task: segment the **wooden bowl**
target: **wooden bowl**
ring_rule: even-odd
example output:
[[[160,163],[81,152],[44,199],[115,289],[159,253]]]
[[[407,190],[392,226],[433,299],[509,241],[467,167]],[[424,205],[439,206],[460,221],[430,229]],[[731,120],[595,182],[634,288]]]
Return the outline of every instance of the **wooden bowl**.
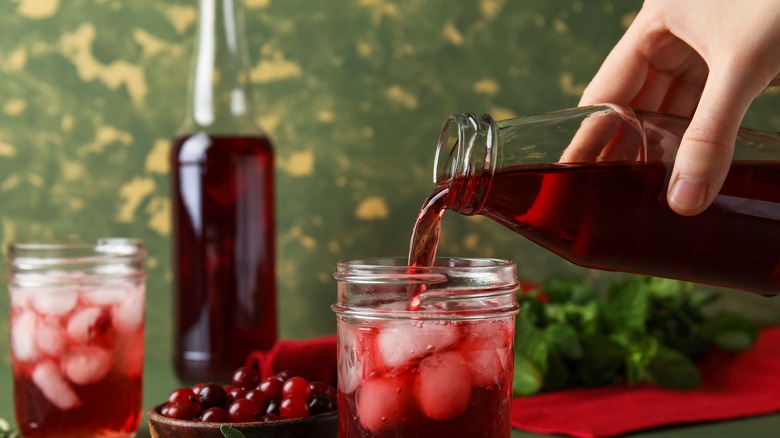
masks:
[[[174,419],[163,416],[160,411],[164,404],[160,404],[149,410],[147,414],[148,424],[152,438],[224,438],[224,434],[220,430],[221,425],[228,425],[242,433],[247,438],[336,438],[338,434],[337,411],[297,419],[281,420],[270,422],[229,423],[207,423],[196,421],[187,421]]]

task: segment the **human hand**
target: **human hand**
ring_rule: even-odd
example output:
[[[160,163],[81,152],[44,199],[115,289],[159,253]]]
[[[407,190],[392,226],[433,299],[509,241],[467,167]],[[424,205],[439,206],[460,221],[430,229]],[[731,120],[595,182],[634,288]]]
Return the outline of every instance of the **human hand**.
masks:
[[[752,0],[748,3],[729,0],[647,0],[630,27],[608,56],[582,96],[580,105],[603,103],[625,104],[637,109],[667,113],[692,118],[678,150],[667,194],[668,203],[673,210],[682,215],[694,215],[703,211],[710,205],[722,186],[731,163],[736,135],[745,113],[754,99],[770,87],[780,85],[780,0]]]

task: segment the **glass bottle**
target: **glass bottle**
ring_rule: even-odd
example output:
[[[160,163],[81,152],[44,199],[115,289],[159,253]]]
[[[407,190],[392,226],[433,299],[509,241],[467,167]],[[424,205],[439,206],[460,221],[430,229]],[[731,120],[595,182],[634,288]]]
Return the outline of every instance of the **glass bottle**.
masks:
[[[252,104],[242,1],[238,0],[201,0],[198,33],[191,82],[187,117],[173,145],[171,159],[173,220],[174,294],[174,365],[178,377],[186,382],[229,381],[232,371],[243,364],[250,350],[270,348],[277,338],[276,304],[273,146],[254,119]]]
[[[579,108],[495,122],[489,116],[453,115],[446,121],[437,147],[434,169],[435,189],[430,202],[465,215],[484,215],[577,265],[591,268],[638,273],[739,289],[767,295],[780,294],[780,134],[740,129],[730,172],[714,203],[698,216],[684,217],[673,212],[665,200],[674,157],[689,120],[612,105]]]

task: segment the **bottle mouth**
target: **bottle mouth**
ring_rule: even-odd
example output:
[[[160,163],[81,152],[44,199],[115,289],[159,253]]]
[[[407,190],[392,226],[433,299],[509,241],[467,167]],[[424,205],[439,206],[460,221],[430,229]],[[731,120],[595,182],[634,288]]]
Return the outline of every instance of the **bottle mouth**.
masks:
[[[461,181],[457,188],[458,196],[454,209],[463,214],[473,214],[478,211],[490,185],[490,179],[496,167],[497,154],[495,129],[493,119],[487,115],[477,116],[467,113],[452,115],[446,120],[438,140],[434,161],[433,182],[436,188],[447,187],[453,189],[455,181]],[[475,181],[481,177],[488,177],[486,181]]]

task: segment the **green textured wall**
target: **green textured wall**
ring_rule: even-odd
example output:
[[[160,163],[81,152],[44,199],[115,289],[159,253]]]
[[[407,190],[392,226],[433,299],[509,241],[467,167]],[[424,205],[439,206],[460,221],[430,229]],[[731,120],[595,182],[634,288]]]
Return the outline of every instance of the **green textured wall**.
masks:
[[[260,121],[276,144],[278,177],[278,268],[281,335],[296,338],[331,332],[336,325],[329,309],[335,294],[331,274],[339,258],[406,254],[413,219],[429,190],[435,140],[445,116],[455,112],[489,113],[500,118],[574,106],[585,85],[639,8],[641,1],[507,0],[456,1],[446,0],[246,0],[253,85]],[[186,90],[197,12],[196,0],[7,0],[0,2],[0,238],[3,242],[79,235],[89,238],[107,235],[141,237],[148,247],[147,366],[170,371],[170,212],[167,156],[170,138],[184,116]],[[508,257],[518,261],[520,276],[536,282],[551,272],[579,270],[484,219],[445,215],[441,255]],[[11,417],[8,298],[0,294],[0,416]],[[780,92],[762,97],[749,112],[747,125],[780,131]],[[170,387],[145,388],[147,405],[163,399]],[[757,309],[768,307],[743,294],[736,294],[735,303]],[[606,278],[607,273],[581,272],[594,278]]]

